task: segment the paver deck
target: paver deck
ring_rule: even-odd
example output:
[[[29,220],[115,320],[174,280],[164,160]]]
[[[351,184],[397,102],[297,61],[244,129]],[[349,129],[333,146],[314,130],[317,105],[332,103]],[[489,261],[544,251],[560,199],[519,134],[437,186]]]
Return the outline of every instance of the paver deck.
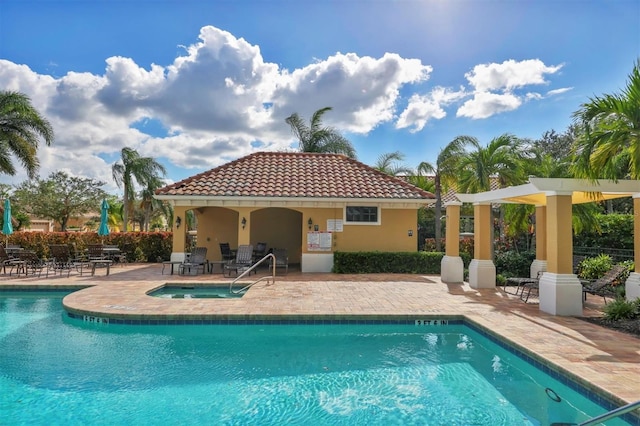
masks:
[[[277,276],[275,284],[257,283],[241,299],[167,299],[148,296],[148,292],[167,283],[228,283],[232,280],[219,274],[187,276],[161,274],[162,264],[128,264],[124,266],[112,266],[110,275],[83,276],[76,274],[44,278],[5,276],[0,278],[0,289],[15,289],[88,287],[65,296],[64,303],[67,310],[80,314],[132,319],[155,318],[181,319],[190,318],[256,319],[277,318],[329,318],[333,319],[376,318],[462,317],[482,328],[497,334],[531,356],[587,385],[620,405],[640,400],[640,338],[603,328],[577,318],[553,316],[540,312],[537,303],[526,303],[499,288],[475,290],[465,284],[445,284],[436,276],[401,274],[343,275],[335,274],[306,274],[291,272],[285,276]],[[601,298],[590,297],[584,308],[584,316],[597,315],[601,307]]]

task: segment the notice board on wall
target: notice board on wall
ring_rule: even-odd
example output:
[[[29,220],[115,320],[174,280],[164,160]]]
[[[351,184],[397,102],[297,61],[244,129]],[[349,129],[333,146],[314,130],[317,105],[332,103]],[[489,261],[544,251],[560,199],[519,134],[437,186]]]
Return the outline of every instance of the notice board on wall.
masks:
[[[320,231],[321,232],[307,232],[307,251],[331,251],[332,245],[332,233]]]

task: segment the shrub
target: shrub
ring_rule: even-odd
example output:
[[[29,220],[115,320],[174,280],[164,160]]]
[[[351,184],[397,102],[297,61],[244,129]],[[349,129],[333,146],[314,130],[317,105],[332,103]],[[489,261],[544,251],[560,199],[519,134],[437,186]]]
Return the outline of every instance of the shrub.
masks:
[[[603,317],[608,320],[612,321],[616,321],[636,318],[640,316],[640,298],[635,301],[626,301],[625,299],[619,298],[605,305],[603,309]]]
[[[595,280],[603,276],[613,265],[612,259],[609,255],[603,254],[597,255],[599,256],[584,259],[580,264],[579,270],[579,274],[581,278],[589,280]]]
[[[333,272],[346,274],[347,273],[406,273],[429,274],[439,274],[441,270],[441,263],[444,253],[438,252],[334,252],[334,259]]]
[[[528,277],[530,274],[530,268],[532,263],[535,258],[535,252],[527,252],[505,251],[503,252],[497,252],[495,255],[494,261],[496,269],[496,273],[505,277],[505,278],[514,277]]]

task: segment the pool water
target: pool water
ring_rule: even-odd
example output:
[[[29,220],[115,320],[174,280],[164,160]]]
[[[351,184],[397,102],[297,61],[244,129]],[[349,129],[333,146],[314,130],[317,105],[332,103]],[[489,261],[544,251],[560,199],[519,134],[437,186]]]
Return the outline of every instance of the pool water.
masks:
[[[228,285],[222,286],[165,286],[154,291],[149,294],[151,296],[164,298],[185,299],[205,298],[234,299],[241,298],[246,292],[234,293],[230,292]]]
[[[206,425],[361,425],[546,425],[556,422],[579,422],[607,411],[464,325],[426,326],[404,325],[257,325],[145,326],[89,324],[66,317],[61,306],[62,295],[0,295],[0,424],[25,425],[65,424]],[[627,425],[618,418],[606,425]]]

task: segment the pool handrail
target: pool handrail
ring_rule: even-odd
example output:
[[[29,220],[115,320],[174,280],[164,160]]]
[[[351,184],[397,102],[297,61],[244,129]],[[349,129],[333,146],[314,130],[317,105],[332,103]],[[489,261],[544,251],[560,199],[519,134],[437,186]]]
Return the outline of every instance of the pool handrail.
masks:
[[[229,288],[229,292],[233,294],[237,294],[244,291],[248,290],[252,286],[257,283],[267,279],[267,284],[271,278],[273,284],[275,283],[276,267],[275,257],[272,252],[268,254],[248,268],[244,271],[231,282]],[[255,281],[238,290],[233,290],[233,285],[240,279],[249,273],[265,261],[273,257],[272,268],[272,274],[262,277]]]
[[[632,411],[640,407],[640,400],[636,401],[612,410],[601,415],[587,420],[587,421],[576,424],[574,423],[552,423],[551,426],[564,426],[568,425],[585,426],[591,426],[599,424],[604,421],[619,417]]]

